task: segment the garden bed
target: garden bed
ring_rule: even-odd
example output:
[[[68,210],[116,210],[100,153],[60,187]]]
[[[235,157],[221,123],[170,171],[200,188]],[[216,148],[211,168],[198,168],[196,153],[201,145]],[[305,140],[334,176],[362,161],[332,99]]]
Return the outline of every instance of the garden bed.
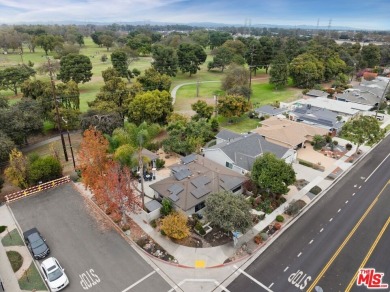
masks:
[[[142,235],[136,242],[140,247],[150,254],[156,257],[165,261],[176,263],[177,263],[177,260],[171,255],[167,252],[152,239],[148,236]]]

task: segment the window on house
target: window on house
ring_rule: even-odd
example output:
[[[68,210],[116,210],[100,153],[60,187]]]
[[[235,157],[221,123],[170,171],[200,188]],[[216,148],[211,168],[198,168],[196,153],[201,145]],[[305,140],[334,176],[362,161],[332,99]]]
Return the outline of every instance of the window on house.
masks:
[[[195,212],[197,212],[204,208],[205,206],[205,201],[204,201],[200,203],[199,202],[196,206],[195,204]]]
[[[233,168],[233,164],[228,162],[226,162],[226,167],[230,168],[231,170]]]

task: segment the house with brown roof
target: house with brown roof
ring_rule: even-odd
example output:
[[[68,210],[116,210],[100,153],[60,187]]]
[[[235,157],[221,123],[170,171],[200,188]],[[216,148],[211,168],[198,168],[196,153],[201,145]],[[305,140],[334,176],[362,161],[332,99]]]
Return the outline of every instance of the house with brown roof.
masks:
[[[208,159],[200,155],[192,154],[181,159],[180,163],[170,166],[171,176],[148,186],[153,189],[158,199],[167,198],[172,201],[175,207],[180,209],[189,214],[200,211],[205,205],[206,198],[211,194],[223,191],[230,191],[234,193],[242,193],[242,185],[248,178],[234,171]]]
[[[251,131],[257,133],[262,136],[268,141],[285,147],[296,149],[302,147],[306,141],[312,141],[312,138],[316,135],[320,135],[325,136],[330,132],[326,129],[322,128],[299,122],[292,121],[285,118],[271,117],[261,122],[262,126]]]

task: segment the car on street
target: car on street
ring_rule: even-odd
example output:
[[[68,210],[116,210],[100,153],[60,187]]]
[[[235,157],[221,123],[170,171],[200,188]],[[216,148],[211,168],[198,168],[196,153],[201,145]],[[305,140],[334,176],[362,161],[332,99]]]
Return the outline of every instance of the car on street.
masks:
[[[52,257],[50,257],[42,262],[41,265],[41,269],[45,280],[47,284],[52,292],[56,292],[61,290],[65,288],[69,283],[69,281],[65,273],[65,271],[61,266],[56,258]]]
[[[32,228],[32,229],[25,231],[23,234],[26,245],[32,254],[34,258],[38,260],[47,257],[50,253],[50,249],[45,240],[37,229],[38,228]]]

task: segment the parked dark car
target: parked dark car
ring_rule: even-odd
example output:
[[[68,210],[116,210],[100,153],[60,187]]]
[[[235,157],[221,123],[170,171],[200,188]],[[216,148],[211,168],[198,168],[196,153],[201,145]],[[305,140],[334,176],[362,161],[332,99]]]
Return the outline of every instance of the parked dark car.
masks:
[[[25,242],[28,248],[32,254],[34,258],[39,260],[44,258],[50,254],[50,249],[46,243],[46,240],[45,240],[37,229],[38,228],[33,228],[29,230],[28,230],[23,233]]]

